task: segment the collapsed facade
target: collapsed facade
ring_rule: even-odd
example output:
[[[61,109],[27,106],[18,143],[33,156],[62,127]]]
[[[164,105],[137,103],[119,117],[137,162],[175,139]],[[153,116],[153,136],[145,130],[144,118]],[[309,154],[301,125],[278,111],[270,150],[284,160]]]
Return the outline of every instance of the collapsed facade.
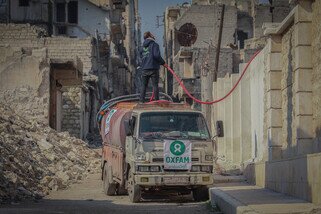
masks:
[[[58,131],[68,131],[74,136],[85,139],[88,133],[94,133],[97,128],[95,117],[99,107],[103,100],[131,92],[133,88],[130,83],[135,72],[134,68],[138,57],[135,52],[129,50],[134,49],[139,42],[138,38],[132,31],[130,37],[126,36],[126,28],[139,31],[136,21],[138,14],[137,2],[133,1],[104,1],[89,1],[85,0],[73,1],[19,1],[14,1],[2,1],[0,9],[0,17],[4,17],[0,26],[0,92],[1,100],[19,110],[23,114],[49,125]]]

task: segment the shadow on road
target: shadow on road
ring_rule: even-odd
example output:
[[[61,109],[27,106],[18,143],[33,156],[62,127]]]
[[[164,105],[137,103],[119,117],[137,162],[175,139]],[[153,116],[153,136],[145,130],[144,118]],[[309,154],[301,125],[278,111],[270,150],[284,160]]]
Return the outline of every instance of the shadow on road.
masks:
[[[133,204],[118,198],[120,201],[114,202],[110,200],[95,200],[91,199],[83,200],[56,200],[46,199],[39,202],[27,202],[15,205],[7,205],[0,208],[0,214],[14,214],[18,213],[27,214],[49,214],[72,213],[82,214],[119,213],[124,214],[131,213],[129,214],[138,213],[173,213],[177,214],[182,213],[210,213],[208,206],[206,202],[200,203],[195,203],[189,200],[179,199],[169,200],[171,199],[145,199],[142,203]],[[127,200],[127,196],[115,196],[118,197],[126,197]]]

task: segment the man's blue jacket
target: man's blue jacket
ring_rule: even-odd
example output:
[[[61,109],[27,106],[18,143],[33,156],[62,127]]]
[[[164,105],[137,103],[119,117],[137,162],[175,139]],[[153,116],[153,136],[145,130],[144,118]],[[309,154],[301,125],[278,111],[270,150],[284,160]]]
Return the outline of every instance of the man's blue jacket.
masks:
[[[159,46],[153,39],[149,38],[148,38],[144,41],[142,49],[140,51],[142,63],[141,61],[141,69],[144,70],[159,70],[160,66],[160,65],[164,65],[165,63],[164,59],[161,56]]]

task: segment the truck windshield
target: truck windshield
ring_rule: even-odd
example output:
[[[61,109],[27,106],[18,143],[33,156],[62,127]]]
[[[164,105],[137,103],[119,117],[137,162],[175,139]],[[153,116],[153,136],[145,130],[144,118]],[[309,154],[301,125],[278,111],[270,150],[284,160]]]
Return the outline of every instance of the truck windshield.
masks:
[[[193,113],[171,112],[149,112],[147,113],[142,113],[140,119],[139,136],[143,138],[167,138],[199,140],[209,140],[210,136],[203,115],[199,113]]]

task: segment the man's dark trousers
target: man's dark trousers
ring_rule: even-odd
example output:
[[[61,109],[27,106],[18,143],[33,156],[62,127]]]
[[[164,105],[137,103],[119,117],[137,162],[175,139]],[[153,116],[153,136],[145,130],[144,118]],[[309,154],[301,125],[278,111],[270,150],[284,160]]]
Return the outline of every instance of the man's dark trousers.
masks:
[[[155,100],[159,100],[159,90],[158,86],[159,80],[159,70],[143,70],[142,73],[142,87],[140,93],[140,102],[144,102],[145,100],[146,90],[148,86],[149,80],[150,78],[152,81],[153,90],[154,94],[154,98]]]

